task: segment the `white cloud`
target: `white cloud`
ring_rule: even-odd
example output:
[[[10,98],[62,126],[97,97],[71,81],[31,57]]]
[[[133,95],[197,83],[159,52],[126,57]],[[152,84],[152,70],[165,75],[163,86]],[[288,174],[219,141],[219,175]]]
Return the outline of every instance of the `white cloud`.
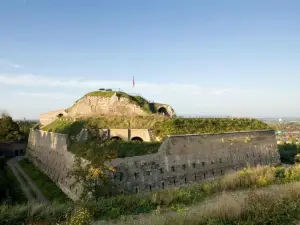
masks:
[[[52,93],[46,92],[47,93],[43,92],[20,92],[16,93],[17,95],[24,96],[25,96],[37,98],[48,98],[53,99],[70,98],[74,98],[74,95],[67,94],[63,93],[55,93],[57,92]]]
[[[8,61],[10,60],[0,59],[0,64],[9,66],[15,68],[20,68],[21,66],[21,65]]]
[[[136,81],[134,89],[132,86],[132,81],[103,80],[85,79],[79,78],[65,79],[53,78],[42,76],[38,76],[29,74],[19,75],[8,75],[2,74],[0,77],[0,84],[5,85],[21,86],[36,87],[62,87],[66,88],[87,89],[111,88],[116,89],[120,88],[125,91],[130,92],[143,92],[150,93],[153,95],[169,94],[173,94],[177,92],[183,93],[184,92],[190,95],[200,95],[204,94],[221,95],[231,92],[237,93],[240,92],[257,92],[254,90],[248,90],[231,88],[204,87],[194,84],[186,84],[164,83],[163,84],[149,83]]]
[[[85,93],[102,88],[111,88],[116,89],[120,88],[124,91],[131,94],[140,94],[149,100],[152,101],[170,104],[178,114],[209,115],[255,114],[263,112],[266,116],[270,112],[276,113],[280,106],[274,103],[280,101],[280,96],[275,100],[273,91],[267,90],[262,91],[253,89],[247,89],[227,87],[202,86],[198,84],[162,83],[155,83],[143,82],[136,79],[134,89],[132,86],[132,81],[129,77],[128,81],[108,80],[76,78],[63,79],[56,77],[39,76],[28,74],[12,75],[4,74],[0,74],[0,85],[6,89],[6,92],[11,93],[9,97],[1,99],[3,107],[7,108],[17,117],[37,117],[41,113],[54,110],[60,108],[66,108],[70,106]],[[22,96],[27,99],[24,101],[20,100]],[[11,102],[18,102],[17,106]]]

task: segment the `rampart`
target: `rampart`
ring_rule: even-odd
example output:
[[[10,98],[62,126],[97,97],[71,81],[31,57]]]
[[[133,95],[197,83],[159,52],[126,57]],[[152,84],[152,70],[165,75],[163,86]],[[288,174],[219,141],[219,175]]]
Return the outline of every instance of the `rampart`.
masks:
[[[276,143],[275,132],[271,131],[256,131],[215,134],[183,135],[178,135],[168,136],[159,148],[157,153],[148,155],[114,159],[110,164],[117,170],[111,177],[111,181],[117,188],[117,192],[122,193],[133,193],[151,191],[177,186],[186,185],[218,177],[231,171],[240,169],[248,165],[252,166],[259,165],[276,165],[280,163],[280,159]],[[58,184],[63,191],[71,198],[76,200],[81,190],[79,185],[72,187],[73,179],[66,177],[72,166],[75,158],[73,154],[67,151],[68,140],[66,135],[36,130],[31,130],[29,138],[28,149],[27,151],[30,159],[54,181]]]

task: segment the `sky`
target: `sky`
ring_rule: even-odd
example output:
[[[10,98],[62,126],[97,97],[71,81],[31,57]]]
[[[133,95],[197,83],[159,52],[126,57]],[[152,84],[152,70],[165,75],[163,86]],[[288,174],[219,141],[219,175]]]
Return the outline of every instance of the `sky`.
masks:
[[[147,100],[171,104],[178,115],[190,115],[270,117],[300,116],[300,105],[297,101],[300,97],[300,1],[296,0],[145,0],[76,0],[0,0],[0,110],[8,113],[16,119],[38,119],[40,113],[69,107],[85,93],[103,88],[118,88],[129,93],[143,95]],[[131,85],[135,76],[135,88]]]

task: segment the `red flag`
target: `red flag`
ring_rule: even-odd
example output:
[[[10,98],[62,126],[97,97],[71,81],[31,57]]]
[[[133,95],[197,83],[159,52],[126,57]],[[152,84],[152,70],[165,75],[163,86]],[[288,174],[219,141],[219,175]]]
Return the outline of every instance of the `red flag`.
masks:
[[[133,88],[135,86],[135,82],[134,77],[133,75]]]

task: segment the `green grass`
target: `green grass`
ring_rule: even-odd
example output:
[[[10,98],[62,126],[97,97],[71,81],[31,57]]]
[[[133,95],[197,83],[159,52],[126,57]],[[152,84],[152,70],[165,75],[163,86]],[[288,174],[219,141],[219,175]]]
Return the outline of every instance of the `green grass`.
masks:
[[[176,118],[166,119],[161,116],[152,116],[146,117],[140,116],[128,118],[130,117],[110,116],[112,117],[98,117],[80,118],[77,122],[70,118],[64,118],[58,119],[43,128],[43,130],[59,133],[68,134],[71,140],[74,140],[74,137],[79,134],[83,127],[90,127],[102,129],[107,128],[123,129],[128,128],[143,129],[148,128],[152,129],[154,134],[161,140],[170,134],[184,134],[207,133],[217,133],[250,130],[265,130],[270,128],[268,125],[260,121],[253,119],[239,119],[217,118],[194,118],[190,119],[182,118]],[[151,143],[127,142],[112,142],[104,147],[110,148],[112,153],[115,153],[117,157],[126,157],[156,153],[160,145],[160,142]],[[73,141],[68,150],[79,156],[92,160],[92,157],[96,157],[102,151],[96,146],[100,143],[90,141],[78,143]]]
[[[140,225],[150,225],[154,224],[159,225],[186,225],[184,224],[193,225],[268,225],[299,224],[300,214],[300,182],[297,182],[284,185],[274,185],[269,187],[251,190],[231,192],[224,192],[208,199],[199,204],[196,204],[191,207],[174,207],[170,210],[166,212],[159,210],[155,213],[138,217],[125,217],[117,221],[100,221],[94,225],[113,225],[127,225],[131,224]],[[298,223],[293,223],[297,221],[298,219]]]
[[[10,185],[10,194],[12,198],[12,202],[15,203],[22,203],[27,202],[27,199],[22,190],[20,184],[9,167],[6,168],[7,174],[7,178]]]
[[[138,142],[130,141],[132,142],[120,141],[110,141],[103,143],[102,141],[92,140],[82,142],[76,142],[71,144],[68,150],[73,153],[77,156],[82,157],[93,162],[97,162],[98,157],[103,157],[103,154],[106,154],[108,148],[109,152],[116,157],[122,158],[156,153],[161,144],[162,143],[156,142]]]
[[[295,182],[300,181],[300,165],[296,165],[290,168],[263,166],[253,168],[248,168],[234,173],[228,174],[221,178],[216,180],[184,187],[128,196],[124,195],[117,196],[110,198],[102,198],[96,201],[92,200],[83,204],[93,215],[95,220],[108,220],[117,219],[123,216],[134,215],[141,213],[153,213],[154,219],[158,219],[159,223],[143,223],[147,224],[225,224],[254,224],[290,224],[291,221],[299,218],[300,208],[300,182],[293,184]],[[30,220],[35,221],[43,221],[48,220],[53,222],[54,217],[60,218],[75,207],[68,204],[62,204],[59,206],[43,206],[41,210],[37,210]],[[19,224],[14,222],[24,218],[23,213],[27,211],[30,206],[16,206],[10,208],[0,207],[0,221],[2,221],[4,214],[9,220],[10,224]],[[119,223],[111,220],[111,224],[129,224],[130,221]],[[177,212],[166,217],[164,213],[171,212]],[[161,219],[156,212],[158,208],[162,215]],[[142,217],[147,218],[152,215],[146,214]],[[187,217],[184,213],[184,209],[187,209]],[[148,219],[144,219],[144,222],[149,222]],[[133,220],[139,224],[137,219]],[[102,224],[109,224],[107,221]]]
[[[27,180],[21,172],[18,172],[19,176],[24,183],[25,185],[26,183],[26,187],[27,186],[31,196],[36,199],[37,199],[37,195],[36,192],[33,191],[29,184]]]
[[[56,184],[42,172],[26,159],[25,159],[21,161],[20,160],[20,165],[26,173],[32,180],[47,199],[51,201],[61,202],[65,202],[69,201],[68,197],[64,194]]]
[[[80,121],[74,121],[68,118],[58,119],[43,128],[46,131],[51,131],[59,133],[72,134],[78,134],[83,126],[91,126],[100,128],[123,129],[131,128],[134,129],[153,129],[155,135],[162,138],[172,134],[185,134],[208,133],[217,133],[239,131],[262,130],[272,129],[271,127],[265,123],[256,119],[240,118],[174,118],[166,119],[161,116],[148,116],[144,117],[142,116],[132,117],[113,116],[109,117],[99,117],[81,118]]]
[[[42,130],[50,132],[60,133],[64,134],[68,134],[69,136],[78,135],[83,128],[85,123],[85,121],[75,121],[69,118],[60,118],[62,119],[57,119],[43,128]]]

